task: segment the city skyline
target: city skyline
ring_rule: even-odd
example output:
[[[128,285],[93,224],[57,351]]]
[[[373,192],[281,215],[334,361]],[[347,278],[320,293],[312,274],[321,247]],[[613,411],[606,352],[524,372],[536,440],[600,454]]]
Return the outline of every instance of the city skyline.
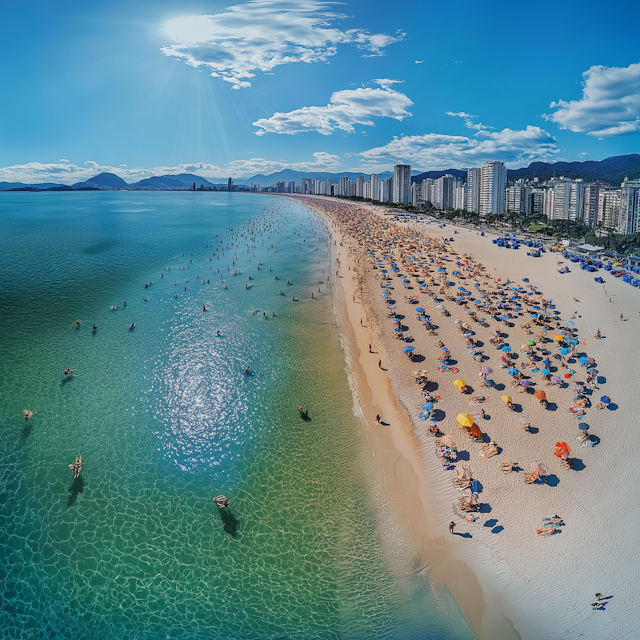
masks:
[[[535,15],[518,6],[489,14],[470,2],[458,5],[456,15],[436,3],[416,3],[396,12],[380,1],[333,4],[315,0],[176,4],[167,0],[124,2],[117,0],[99,8],[69,1],[62,11],[43,2],[4,9],[3,76],[7,99],[0,108],[0,181],[78,183],[102,171],[113,172],[130,182],[161,174],[196,173],[206,178],[241,178],[283,170],[380,173],[406,163],[419,170],[479,167],[489,160],[503,162],[508,169],[529,165],[530,161],[593,160],[636,152],[640,117],[640,63],[632,42],[614,36],[620,12],[611,10],[594,21],[587,7],[573,18],[575,29],[555,35],[542,29],[545,12],[557,11],[557,5],[540,4]],[[538,45],[535,56],[523,56],[521,39],[512,24],[539,25]],[[628,22],[640,16],[640,7],[620,5]],[[499,35],[500,49],[486,47],[486,33]]]

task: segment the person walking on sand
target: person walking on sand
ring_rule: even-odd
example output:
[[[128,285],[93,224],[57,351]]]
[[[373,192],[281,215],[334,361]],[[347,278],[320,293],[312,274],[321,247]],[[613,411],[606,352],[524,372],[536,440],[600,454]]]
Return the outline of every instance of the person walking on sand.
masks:
[[[381,358],[378,363],[378,367],[381,368],[382,368]]]
[[[620,321],[624,321],[624,317],[622,313],[620,315]]]
[[[372,353],[372,346],[373,345],[369,344],[369,353]]]
[[[454,529],[456,525],[454,522],[450,522],[448,528],[449,528],[449,532],[452,534],[454,533]]]

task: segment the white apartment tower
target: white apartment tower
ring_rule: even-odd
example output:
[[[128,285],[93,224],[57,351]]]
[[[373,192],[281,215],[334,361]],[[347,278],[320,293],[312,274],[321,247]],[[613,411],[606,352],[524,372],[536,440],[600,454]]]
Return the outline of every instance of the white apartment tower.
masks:
[[[479,212],[481,216],[504,213],[505,206],[506,168],[502,162],[496,161],[487,161],[480,171],[480,201]]]
[[[376,174],[372,174],[370,178],[370,196],[369,196],[372,200],[376,200],[376,201],[380,199],[379,193],[380,187],[379,180],[379,176]]]
[[[625,235],[636,233],[639,227],[640,209],[640,180],[623,182],[620,192],[620,212],[618,220],[618,224],[617,233]]]
[[[481,168],[471,168],[467,170],[467,176],[466,187],[467,191],[466,198],[466,210],[475,213],[479,213],[480,195],[480,180]]]
[[[569,208],[571,196],[572,179],[561,177],[556,180],[554,188],[554,203],[552,215],[550,217],[555,220],[569,220]]]
[[[392,199],[394,203],[407,204],[410,202],[411,194],[411,165],[394,165],[393,188],[393,197]]]
[[[358,197],[364,197],[364,176],[360,175],[362,176],[358,176],[355,182],[355,195]]]

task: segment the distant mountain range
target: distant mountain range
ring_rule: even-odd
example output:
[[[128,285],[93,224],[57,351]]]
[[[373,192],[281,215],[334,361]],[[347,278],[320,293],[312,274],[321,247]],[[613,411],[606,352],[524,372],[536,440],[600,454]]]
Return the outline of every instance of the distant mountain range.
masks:
[[[613,156],[600,161],[570,162],[558,162],[554,163],[534,162],[525,168],[507,170],[507,177],[509,181],[538,178],[541,182],[554,177],[581,178],[586,182],[595,182],[599,181],[613,185],[619,185],[627,177],[631,180],[640,178],[640,154],[631,154],[620,156]],[[448,174],[458,177],[466,177],[466,169],[451,169],[444,171],[431,171],[422,173],[412,177],[413,182],[421,181],[425,178],[438,178]]]
[[[630,179],[640,179],[640,153],[610,157],[600,161],[546,163],[542,162],[533,162],[528,167],[507,171],[507,179],[511,181],[523,178],[528,179],[538,178],[543,181],[553,177],[581,178],[587,182],[601,181],[613,185],[620,184],[626,176]],[[51,190],[56,191],[133,189],[148,190],[188,190],[195,181],[197,186],[204,185],[208,187],[227,185],[227,178],[204,178],[190,173],[149,177],[131,185],[114,173],[101,173],[86,181],[77,183],[71,186],[54,183],[27,184],[14,182],[0,182],[0,191],[18,190],[23,191]],[[264,187],[283,181],[288,182],[293,181],[299,184],[302,178],[337,181],[344,176],[354,180],[362,174],[368,180],[371,175],[352,172],[339,173],[321,172],[307,172],[285,169],[268,175],[259,174],[246,178],[234,179],[234,184],[242,185],[259,184]],[[438,178],[448,173],[461,178],[466,177],[466,169],[453,169],[422,172],[413,171],[412,182],[420,181],[426,178]],[[388,171],[377,174],[381,180],[392,177],[392,172]]]

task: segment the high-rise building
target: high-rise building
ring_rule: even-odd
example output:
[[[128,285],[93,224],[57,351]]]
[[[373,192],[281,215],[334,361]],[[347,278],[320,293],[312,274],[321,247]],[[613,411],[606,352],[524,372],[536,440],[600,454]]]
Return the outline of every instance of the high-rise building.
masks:
[[[383,179],[380,184],[380,196],[379,198],[381,202],[388,202],[392,201],[393,195],[393,177],[388,179]]]
[[[376,201],[380,199],[379,192],[380,187],[379,184],[379,176],[376,174],[372,174],[369,181],[370,185],[370,196],[369,196],[372,200]]]
[[[620,216],[621,202],[621,189],[611,189],[601,188],[599,192],[599,199],[598,208],[604,227],[615,231],[617,230]]]
[[[407,204],[410,202],[411,192],[411,165],[394,165],[393,188],[393,197],[392,199],[394,203]]]
[[[418,207],[422,201],[422,183],[416,182],[412,182],[411,187],[411,203],[413,207]]]
[[[531,215],[543,215],[544,211],[544,197],[545,189],[533,188],[531,194]]]
[[[355,195],[358,197],[364,197],[364,176],[361,175],[356,178],[355,185]]]
[[[466,200],[466,210],[475,213],[479,213],[480,199],[480,182],[481,168],[469,168],[467,171],[466,190],[467,188]]]
[[[531,187],[523,184],[517,184],[506,188],[505,193],[505,211],[529,215],[531,214]]]
[[[233,189],[233,181],[231,177],[229,177],[228,180],[228,189],[227,189],[230,193]]]
[[[312,194],[313,192],[313,179],[309,178],[302,178],[301,181],[301,191],[299,191],[303,194]]]
[[[577,179],[572,181],[570,193],[568,216],[568,220],[582,220],[584,216],[585,192],[586,186],[582,179]]]
[[[436,180],[429,178],[425,178],[422,182],[422,201],[430,203],[433,206],[435,206],[435,194],[434,190],[435,188]]]
[[[555,180],[555,184],[553,188],[554,192],[554,203],[552,215],[550,217],[555,220],[569,220],[569,207],[571,196],[572,179],[561,177]]]
[[[506,178],[506,169],[503,163],[498,161],[487,161],[485,165],[481,168],[480,179],[480,198],[479,211],[480,215],[485,216],[491,214],[499,214],[504,213]]]
[[[295,193],[295,182],[293,181],[289,181],[287,184],[287,193]]]
[[[457,186],[455,189],[454,199],[455,199],[454,209],[461,211],[466,210],[466,195],[467,191],[465,186]]]
[[[634,181],[626,181],[621,185],[620,196],[620,212],[618,222],[617,233],[625,235],[629,235],[637,232],[640,227],[640,180]]]

